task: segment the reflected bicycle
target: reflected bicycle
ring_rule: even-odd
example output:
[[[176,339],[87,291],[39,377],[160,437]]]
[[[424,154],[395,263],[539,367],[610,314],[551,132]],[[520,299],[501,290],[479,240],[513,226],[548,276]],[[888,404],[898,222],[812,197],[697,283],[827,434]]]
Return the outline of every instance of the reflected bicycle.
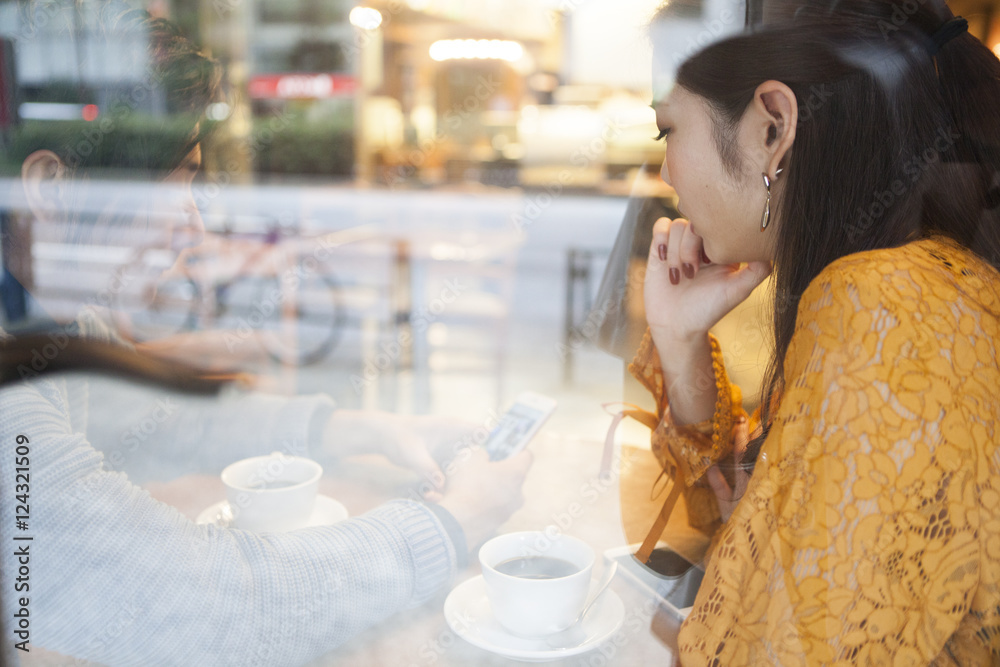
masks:
[[[126,317],[134,340],[144,342],[182,333],[209,329],[223,331],[229,347],[253,337],[270,358],[283,364],[302,366],[314,364],[327,357],[338,345],[347,319],[338,282],[326,265],[315,258],[315,239],[302,239],[277,224],[271,224],[263,239],[234,238],[227,234],[212,234],[199,246],[179,253],[153,248],[140,249],[122,272],[122,288],[116,296],[117,308]]]

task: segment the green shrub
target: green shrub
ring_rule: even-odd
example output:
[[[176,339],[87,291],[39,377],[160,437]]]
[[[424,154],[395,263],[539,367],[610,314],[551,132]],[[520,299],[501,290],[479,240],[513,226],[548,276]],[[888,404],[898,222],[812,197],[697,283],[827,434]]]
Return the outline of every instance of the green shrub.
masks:
[[[348,177],[352,175],[354,166],[354,136],[350,128],[334,127],[297,120],[291,121],[281,129],[272,129],[273,125],[258,120],[254,122],[252,145],[258,147],[254,167],[259,173],[282,174],[300,174]]]

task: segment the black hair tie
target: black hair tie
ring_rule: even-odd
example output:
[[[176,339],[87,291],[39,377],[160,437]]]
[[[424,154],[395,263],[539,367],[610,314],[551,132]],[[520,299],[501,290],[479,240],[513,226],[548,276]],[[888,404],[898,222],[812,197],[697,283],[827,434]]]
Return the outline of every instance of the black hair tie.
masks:
[[[931,43],[927,47],[927,51],[932,58],[937,54],[944,44],[968,30],[968,21],[960,16],[951,19],[942,24],[930,37]]]

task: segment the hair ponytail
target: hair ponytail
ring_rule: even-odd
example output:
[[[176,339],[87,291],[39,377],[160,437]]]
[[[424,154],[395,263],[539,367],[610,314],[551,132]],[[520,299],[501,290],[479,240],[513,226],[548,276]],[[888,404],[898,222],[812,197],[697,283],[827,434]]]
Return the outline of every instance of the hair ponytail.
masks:
[[[1000,271],[1000,115],[1000,60],[974,36],[964,32],[943,45],[934,57],[943,101],[954,124],[955,144],[952,156],[941,163],[929,181],[925,225],[929,229],[951,237],[972,250]]]

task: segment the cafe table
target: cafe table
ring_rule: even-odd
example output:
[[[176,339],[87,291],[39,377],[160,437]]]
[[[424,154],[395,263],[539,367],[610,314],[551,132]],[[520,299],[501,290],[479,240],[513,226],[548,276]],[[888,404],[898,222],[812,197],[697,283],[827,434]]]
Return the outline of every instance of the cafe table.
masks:
[[[600,471],[603,441],[565,436],[543,429],[529,446],[535,458],[524,485],[525,503],[499,531],[546,530],[576,536],[591,545],[597,554],[594,577],[600,577],[604,550],[625,545],[620,514],[617,464],[604,474]],[[482,666],[526,664],[475,647],[461,638],[448,626],[443,609],[448,593],[455,586],[481,573],[474,556],[468,569],[459,573],[451,585],[419,608],[401,611],[358,635],[336,649],[310,663],[310,667],[336,666],[381,667]],[[606,665],[671,665],[674,661],[670,644],[677,628],[671,619],[658,611],[655,601],[619,573],[609,588],[621,598],[625,611],[621,629],[600,647],[586,653],[555,660],[547,664],[595,667]],[[390,498],[411,496],[415,477],[373,457],[346,461],[323,478],[319,492],[339,500],[354,517]],[[147,487],[153,496],[172,504],[193,519],[207,506],[225,496],[219,479],[199,476]]]

